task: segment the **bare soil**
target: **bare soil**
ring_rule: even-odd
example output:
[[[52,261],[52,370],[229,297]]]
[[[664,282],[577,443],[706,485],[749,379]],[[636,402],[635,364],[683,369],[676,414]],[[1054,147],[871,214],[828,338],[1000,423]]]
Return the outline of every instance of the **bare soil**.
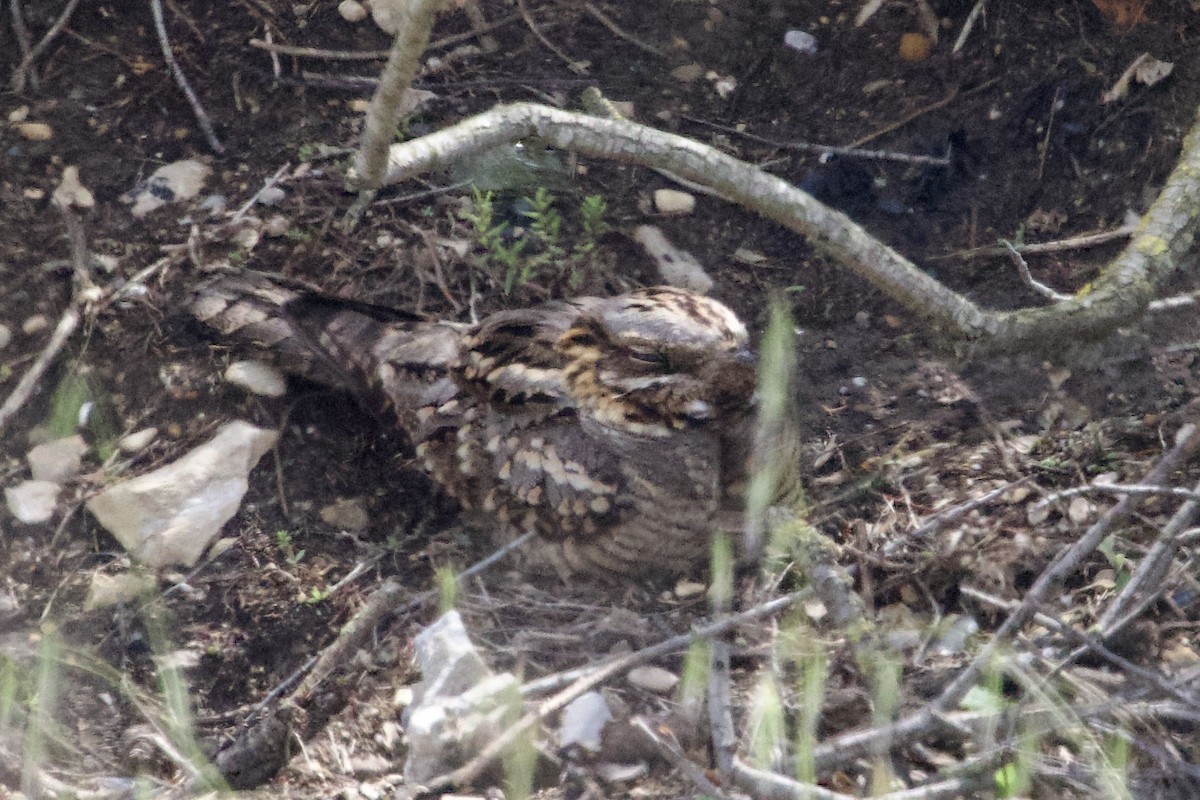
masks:
[[[167,24],[174,50],[227,150],[213,156],[163,59],[147,5],[85,2],[37,63],[39,87],[0,93],[0,109],[52,125],[49,141],[26,141],[14,126],[0,125],[0,318],[15,334],[0,354],[0,394],[7,396],[50,335],[21,329],[35,314],[55,323],[71,294],[64,225],[48,201],[65,165],[75,165],[98,202],[85,221],[92,249],[118,259],[113,279],[130,276],[214,221],[193,206],[170,206],[136,221],[119,197],[160,165],[193,155],[212,160],[208,187],[238,209],[283,165],[309,164],[276,206],[251,212],[286,220],[286,235],[263,239],[247,256],[230,240],[200,246],[202,264],[225,260],[305,279],[331,291],[436,317],[456,317],[575,291],[608,292],[654,280],[653,268],[627,233],[648,221],[703,260],[721,297],[760,332],[769,294],[786,288],[800,333],[799,406],[813,456],[806,468],[818,529],[838,541],[868,610],[889,621],[968,615],[990,630],[1004,615],[961,594],[967,584],[1012,601],[1112,500],[1029,523],[1030,503],[1103,473],[1136,483],[1197,408],[1196,311],[1165,314],[1066,365],[1013,358],[966,364],[947,362],[944,342],[880,293],[812,252],[803,238],[709,196],[687,217],[656,217],[647,196],[670,182],[646,169],[587,162],[558,193],[572,231],[579,197],[602,194],[613,226],[578,287],[544,275],[506,296],[500,274],[469,282],[467,260],[435,242],[467,237],[457,194],[402,199],[429,186],[414,182],[383,196],[351,235],[338,226],[353,197],[341,191],[346,155],[321,156],[319,147],[353,148],[362,118],[351,106],[381,62],[278,58],[247,44],[251,38],[336,50],[386,50],[390,41],[369,22],[345,23],[334,4],[247,0],[236,3],[168,3]],[[957,56],[950,49],[974,2],[931,2],[942,23],[928,58],[904,60],[900,36],[923,30],[914,3],[889,2],[860,28],[852,22],[863,3],[823,0],[594,3],[620,30],[616,34],[578,1],[529,3],[541,31],[570,59],[588,64],[585,77],[547,49],[519,16],[493,30],[498,49],[461,56],[419,82],[435,97],[406,124],[405,136],[435,130],[502,101],[535,100],[574,108],[585,85],[632,104],[633,118],[705,141],[811,189],[950,285],[994,309],[1041,303],[1004,256],[963,253],[1005,239],[1041,242],[1115,227],[1147,207],[1170,170],[1200,102],[1200,13],[1186,0],[1158,0],[1135,25],[1118,26],[1089,2],[992,2]],[[158,641],[141,606],[85,612],[81,604],[95,572],[124,573],[130,560],[81,504],[113,477],[93,461],[49,525],[25,526],[0,511],[0,661],[33,670],[37,643],[53,628],[79,657],[66,666],[46,769],[80,785],[141,772],[168,781],[176,772],[153,746],[141,757],[146,715],[113,674],[156,696],[155,656],[182,653],[198,733],[210,749],[229,742],[251,709],[331,640],[382,578],[396,577],[415,594],[430,587],[437,565],[465,565],[488,552],[410,463],[411,452],[345,396],[302,385],[278,401],[251,397],[219,380],[232,353],[191,326],[180,302],[202,272],[189,258],[155,278],[146,297],[112,306],[79,332],[0,442],[0,479],[8,487],[28,476],[24,458],[63,373],[84,370],[122,432],[155,425],[163,434],[124,470],[136,475],[179,457],[232,417],[282,430],[278,448],[255,469],[244,507],[226,531],[237,543],[192,572],[160,575],[167,642]],[[603,586],[538,582],[502,566],[463,588],[457,601],[495,666],[534,678],[684,631],[707,612],[703,598],[679,599],[669,585]],[[437,612],[429,606],[391,624],[314,707],[300,732],[313,740],[275,779],[278,790],[313,797],[393,787],[404,752],[395,691],[411,681],[410,636]],[[1130,567],[1175,505],[1158,499],[1064,589],[1061,615],[1082,630]],[[1150,611],[1127,658],[1167,673],[1196,663],[1197,608],[1178,592]],[[1198,753],[1177,730],[1144,735],[1176,747],[1176,761],[1135,748],[1131,775],[1142,796],[1186,796]],[[822,734],[870,723],[861,674],[843,646],[833,669]],[[1082,288],[1123,243],[1029,257],[1033,276],[1063,292]],[[953,156],[945,170],[883,160],[840,160],[826,166],[788,141]],[[928,539],[907,536],[926,515],[1027,476],[1026,492],[1006,494]],[[1170,78],[1107,105],[1099,97],[1143,51],[1176,65]],[[965,654],[908,663],[902,707],[925,702]],[[318,510],[345,497],[363,498],[371,525],[355,535],[329,528]],[[645,797],[681,796],[694,791],[662,763],[631,785]],[[764,633],[747,636],[734,664],[748,687],[762,665]],[[35,39],[50,27],[60,3],[20,2]],[[903,780],[937,772],[926,751],[895,764]],[[0,32],[0,76],[14,71],[19,55],[8,23]],[[862,765],[824,778],[841,791],[862,791]],[[1035,797],[1079,794],[1065,767],[1063,780],[1038,783]],[[435,40],[466,31],[466,16],[455,10],[438,21]],[[783,46],[789,28],[814,35],[815,55]],[[632,707],[655,712],[667,702],[623,686]],[[490,20],[515,16],[510,3],[484,0]],[[359,564],[368,569],[344,589],[320,596]],[[277,531],[288,531],[299,559],[280,546]],[[0,762],[0,795],[16,773]],[[1194,486],[1200,469],[1193,464],[1177,485]],[[671,71],[699,64],[692,81]],[[1192,275],[1174,289],[1196,290]]]

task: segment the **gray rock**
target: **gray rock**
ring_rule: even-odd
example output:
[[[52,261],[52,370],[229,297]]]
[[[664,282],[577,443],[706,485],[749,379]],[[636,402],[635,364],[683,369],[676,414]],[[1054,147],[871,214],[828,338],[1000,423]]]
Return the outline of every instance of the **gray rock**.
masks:
[[[31,449],[26,456],[30,467],[32,476],[35,481],[49,481],[60,483],[77,475],[81,470],[83,456],[88,452],[89,447],[81,435],[77,434],[41,444]]]
[[[282,373],[274,367],[261,361],[247,360],[235,362],[229,365],[224,374],[224,381],[236,385],[254,394],[271,397],[282,397],[286,392],[286,380]]]
[[[563,710],[558,736],[560,747],[580,747],[592,753],[600,753],[604,729],[613,716],[604,696],[595,690],[584,694],[569,703]]]
[[[248,473],[275,441],[278,433],[235,420],[222,426],[214,437],[174,462],[154,471],[113,486],[87,502],[87,508],[136,559],[152,567],[171,565],[192,566],[237,510],[248,486]]]
[[[61,486],[56,482],[31,480],[5,489],[6,504],[12,516],[22,523],[31,524],[43,523],[49,520],[53,514]]]

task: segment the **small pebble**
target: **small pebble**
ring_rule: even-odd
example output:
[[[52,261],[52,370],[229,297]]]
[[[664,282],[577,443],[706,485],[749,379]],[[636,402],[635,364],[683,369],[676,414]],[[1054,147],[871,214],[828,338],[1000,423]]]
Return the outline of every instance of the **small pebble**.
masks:
[[[148,427],[129,434],[122,438],[118,442],[118,447],[124,452],[130,454],[136,453],[144,449],[150,445],[158,435],[158,429],[155,427]]]
[[[252,393],[269,397],[282,397],[286,392],[286,381],[282,373],[272,366],[260,361],[247,360],[233,363],[226,370],[224,374],[224,381],[240,387]]]
[[[907,33],[902,35],[899,47],[899,53],[901,58],[906,61],[915,63],[925,60],[931,53],[933,46],[933,42],[927,35],[920,33]]]
[[[52,517],[61,487],[58,483],[47,481],[31,481],[22,482],[16,486],[5,489],[5,497],[8,508],[14,518],[25,524],[33,524],[46,522]]]
[[[630,670],[626,676],[629,683],[637,687],[659,694],[669,694],[679,682],[679,677],[668,670],[655,666],[639,666]]]
[[[343,0],[338,6],[338,12],[345,21],[353,23],[359,22],[366,18],[368,12],[362,4],[356,0]]]
[[[793,29],[786,32],[784,38],[784,45],[806,55],[816,55],[818,50],[817,40],[812,34],[802,31]]]
[[[705,71],[703,66],[697,63],[693,63],[678,67],[672,70],[670,74],[675,79],[685,83],[691,83],[703,76]]]
[[[654,205],[657,211],[664,214],[688,214],[694,211],[696,203],[696,198],[687,192],[671,189],[658,189],[653,194]]]
[[[22,331],[27,335],[34,335],[48,328],[50,323],[47,317],[41,314],[37,314],[26,319],[22,324]]]
[[[2,350],[10,344],[12,340],[12,333],[10,328],[2,323],[0,323],[0,350]]]
[[[266,206],[275,206],[285,198],[286,192],[281,188],[277,186],[271,186],[263,189],[259,194],[256,201],[261,205]]]
[[[76,476],[82,468],[82,459],[90,448],[81,436],[77,434],[35,446],[26,455],[33,479],[37,481],[48,481],[61,482]]]
[[[856,326],[862,330],[866,330],[870,328],[870,316],[869,312],[860,310],[860,311],[856,313],[854,320]]]
[[[319,513],[322,521],[331,527],[346,531],[357,532],[365,530],[370,525],[370,517],[366,509],[362,498],[339,498],[333,503],[321,509]]]
[[[853,387],[857,389],[862,389],[867,387],[868,381],[865,377],[857,376],[851,379],[851,383]]]
[[[269,218],[265,223],[263,227],[263,234],[268,237],[273,238],[278,238],[284,236],[288,231],[290,227],[290,222],[286,217],[276,214]]]
[[[28,141],[49,141],[53,136],[53,131],[50,125],[39,122],[22,122],[17,125],[17,130],[20,136]]]

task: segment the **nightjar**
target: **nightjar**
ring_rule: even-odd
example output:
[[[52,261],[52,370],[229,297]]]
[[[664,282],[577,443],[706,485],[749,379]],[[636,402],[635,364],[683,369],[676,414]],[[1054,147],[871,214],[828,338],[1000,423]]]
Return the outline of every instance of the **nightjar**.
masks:
[[[190,313],[213,329],[271,353],[285,369],[322,383],[347,389],[363,405],[404,431],[429,476],[463,507],[510,537],[529,530],[538,534],[532,557],[560,572],[636,576],[685,572],[704,562],[721,519],[736,519],[739,504],[732,487],[742,480],[749,449],[755,369],[745,327],[729,308],[712,299],[670,287],[647,288],[608,298],[588,297],[493,313],[477,324],[422,321],[390,309],[321,294],[261,273],[239,273],[220,276],[196,289]]]

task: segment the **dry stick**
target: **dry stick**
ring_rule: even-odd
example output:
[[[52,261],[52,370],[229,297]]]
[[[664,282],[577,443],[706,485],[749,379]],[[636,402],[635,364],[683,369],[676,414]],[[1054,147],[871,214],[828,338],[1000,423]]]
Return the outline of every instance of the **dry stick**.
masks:
[[[1130,580],[1101,616],[1097,624],[1103,638],[1107,639],[1120,632],[1161,596],[1166,589],[1164,579],[1178,550],[1180,537],[1200,512],[1200,502],[1193,498],[1182,504],[1159,534],[1156,540],[1134,570]],[[1200,493],[1200,482],[1193,491]]]
[[[956,87],[940,100],[919,109],[902,118],[852,142],[848,147],[855,148],[860,147],[868,142],[886,134],[892,132],[929,113],[944,107],[959,99],[971,96],[987,89],[999,82],[999,78],[993,78],[966,91],[962,92]]]
[[[10,0],[10,8],[13,31],[23,58],[31,52],[31,39],[25,23],[20,4],[20,0]],[[36,72],[22,72],[14,71],[11,83],[13,91],[18,92],[23,91],[26,75],[32,87],[36,90],[39,82]]]
[[[390,51],[386,50],[368,51],[344,51],[307,47],[275,44],[261,39],[253,38],[247,43],[252,47],[280,55],[303,57],[326,60],[373,61],[388,59]],[[430,42],[425,51],[447,48],[478,37],[522,19],[520,13],[514,13],[463,33],[450,35]]]
[[[317,656],[310,659],[258,704],[257,709],[261,710],[281,693],[281,688],[289,685],[307,672],[305,678],[289,698],[290,703],[302,704],[315,693],[325,679],[341,664],[349,662],[349,658],[370,636],[376,628],[389,618],[413,611],[439,596],[439,589],[429,590],[400,605],[405,587],[395,579],[388,579],[372,593],[367,602],[341,630],[337,639]],[[497,549],[491,554],[455,576],[456,585],[481,573],[532,539],[536,534],[526,533]]]
[[[958,704],[988,667],[1000,649],[1045,603],[1046,599],[1113,530],[1127,519],[1140,503],[1140,498],[1129,494],[1112,508],[1081,537],[1044,570],[1018,607],[996,631],[972,661],[942,692],[933,702],[922,709],[889,725],[840,735],[816,748],[814,756],[819,769],[856,758],[881,742],[903,741],[938,724],[940,716]],[[1161,484],[1187,460],[1200,444],[1200,426],[1189,423],[1179,429],[1174,446],[1144,478],[1144,484]]]
[[[645,661],[678,651],[697,639],[710,639],[731,630],[741,624],[774,614],[810,596],[810,590],[801,590],[708,624],[635,652],[613,659],[541,703],[488,745],[479,754],[463,767],[429,780],[421,790],[431,792],[469,784],[474,780],[515,741],[536,725],[543,718],[561,709],[572,700],[609,679]]]
[[[81,220],[71,208],[55,202],[67,228],[74,274],[72,297],[69,305],[56,326],[48,342],[0,408],[0,433],[29,398],[45,372],[78,327],[83,317],[83,311],[87,303],[96,299],[96,290],[91,280],[86,239]]]
[[[700,118],[681,114],[681,118],[716,130],[734,135],[775,148],[825,155],[832,155],[874,160],[887,160],[918,165],[939,166],[950,166],[950,157],[897,153],[889,151],[869,150],[859,148],[824,145],[807,142],[796,142],[776,140],[772,139]]]
[[[984,10],[986,4],[986,0],[977,0],[964,23],[963,27],[952,49],[952,54],[957,54],[964,46],[977,20]]]
[[[226,150],[216,135],[209,117],[192,89],[175,57],[167,34],[162,7],[161,0],[150,0],[152,14],[163,55],[178,85],[191,106],[195,117],[211,149],[218,154],[224,154]]]
[[[588,70],[585,65],[572,59],[549,40],[533,18],[524,0],[517,0],[517,6],[528,28],[543,45],[567,64],[568,68],[573,72],[579,75],[588,75]]]
[[[1034,279],[1024,258],[1008,240],[1001,240],[1001,244],[1006,250],[1026,285],[1035,292],[1057,303],[1069,300],[1071,295],[1058,292],[1052,288]]]
[[[23,50],[23,57],[14,72],[12,83],[14,92],[23,92],[26,78],[26,73],[32,66],[37,57],[42,53],[64,28],[69,21],[79,3],[79,0],[69,0],[62,12],[36,45],[27,51]]]
[[[404,5],[397,21],[399,27],[365,121],[362,139],[351,174],[347,175],[347,188],[360,190],[359,198],[347,214],[345,227],[352,228],[381,185],[388,158],[388,146],[393,139],[403,97],[420,69],[420,58],[428,44],[435,18],[445,0],[415,0]]]
[[[1088,248],[1120,239],[1127,239],[1137,231],[1137,225],[1123,225],[1114,229],[1075,236],[1064,239],[1041,243],[1014,245],[1010,246],[1020,254],[1037,254],[1061,252]],[[983,256],[1003,255],[1009,252],[1009,246],[996,245],[973,248],[929,257],[931,261],[954,259],[959,260],[971,259]]]
[[[1170,678],[1152,670],[1137,665],[1106,647],[1102,642],[1094,640],[1051,615],[1039,612],[1035,615],[1039,623],[1055,630],[1085,652],[1092,652],[1109,662],[1129,676],[1154,687],[1196,712],[1200,712],[1200,700],[1177,687]],[[962,587],[963,594],[983,602],[1010,612],[1017,610],[1018,603],[998,598],[970,587]],[[1065,661],[1053,667],[1051,675],[1062,672],[1070,663]]]
[[[1180,487],[1158,486],[1151,486],[1135,484],[1096,483],[1063,490],[1055,493],[1039,501],[1034,507],[1041,507],[1057,501],[1084,494],[1101,494],[1120,495],[1133,494],[1145,496],[1160,496],[1176,498],[1191,501],[1200,501],[1200,489],[1185,489]]]
[[[688,757],[674,738],[666,738],[659,735],[645,718],[637,716],[630,721],[631,727],[667,761],[689,780],[704,796],[728,800],[729,796],[709,780],[703,769]]]
[[[584,7],[587,11],[611,32],[616,36],[653,55],[660,58],[667,58],[666,54],[658,48],[643,41],[622,29],[608,16],[590,2],[585,2]]]
[[[805,784],[780,774],[755,768],[735,757],[731,762],[729,774],[731,779],[740,789],[750,792],[755,800],[851,800],[852,796],[836,792],[814,784]]]

